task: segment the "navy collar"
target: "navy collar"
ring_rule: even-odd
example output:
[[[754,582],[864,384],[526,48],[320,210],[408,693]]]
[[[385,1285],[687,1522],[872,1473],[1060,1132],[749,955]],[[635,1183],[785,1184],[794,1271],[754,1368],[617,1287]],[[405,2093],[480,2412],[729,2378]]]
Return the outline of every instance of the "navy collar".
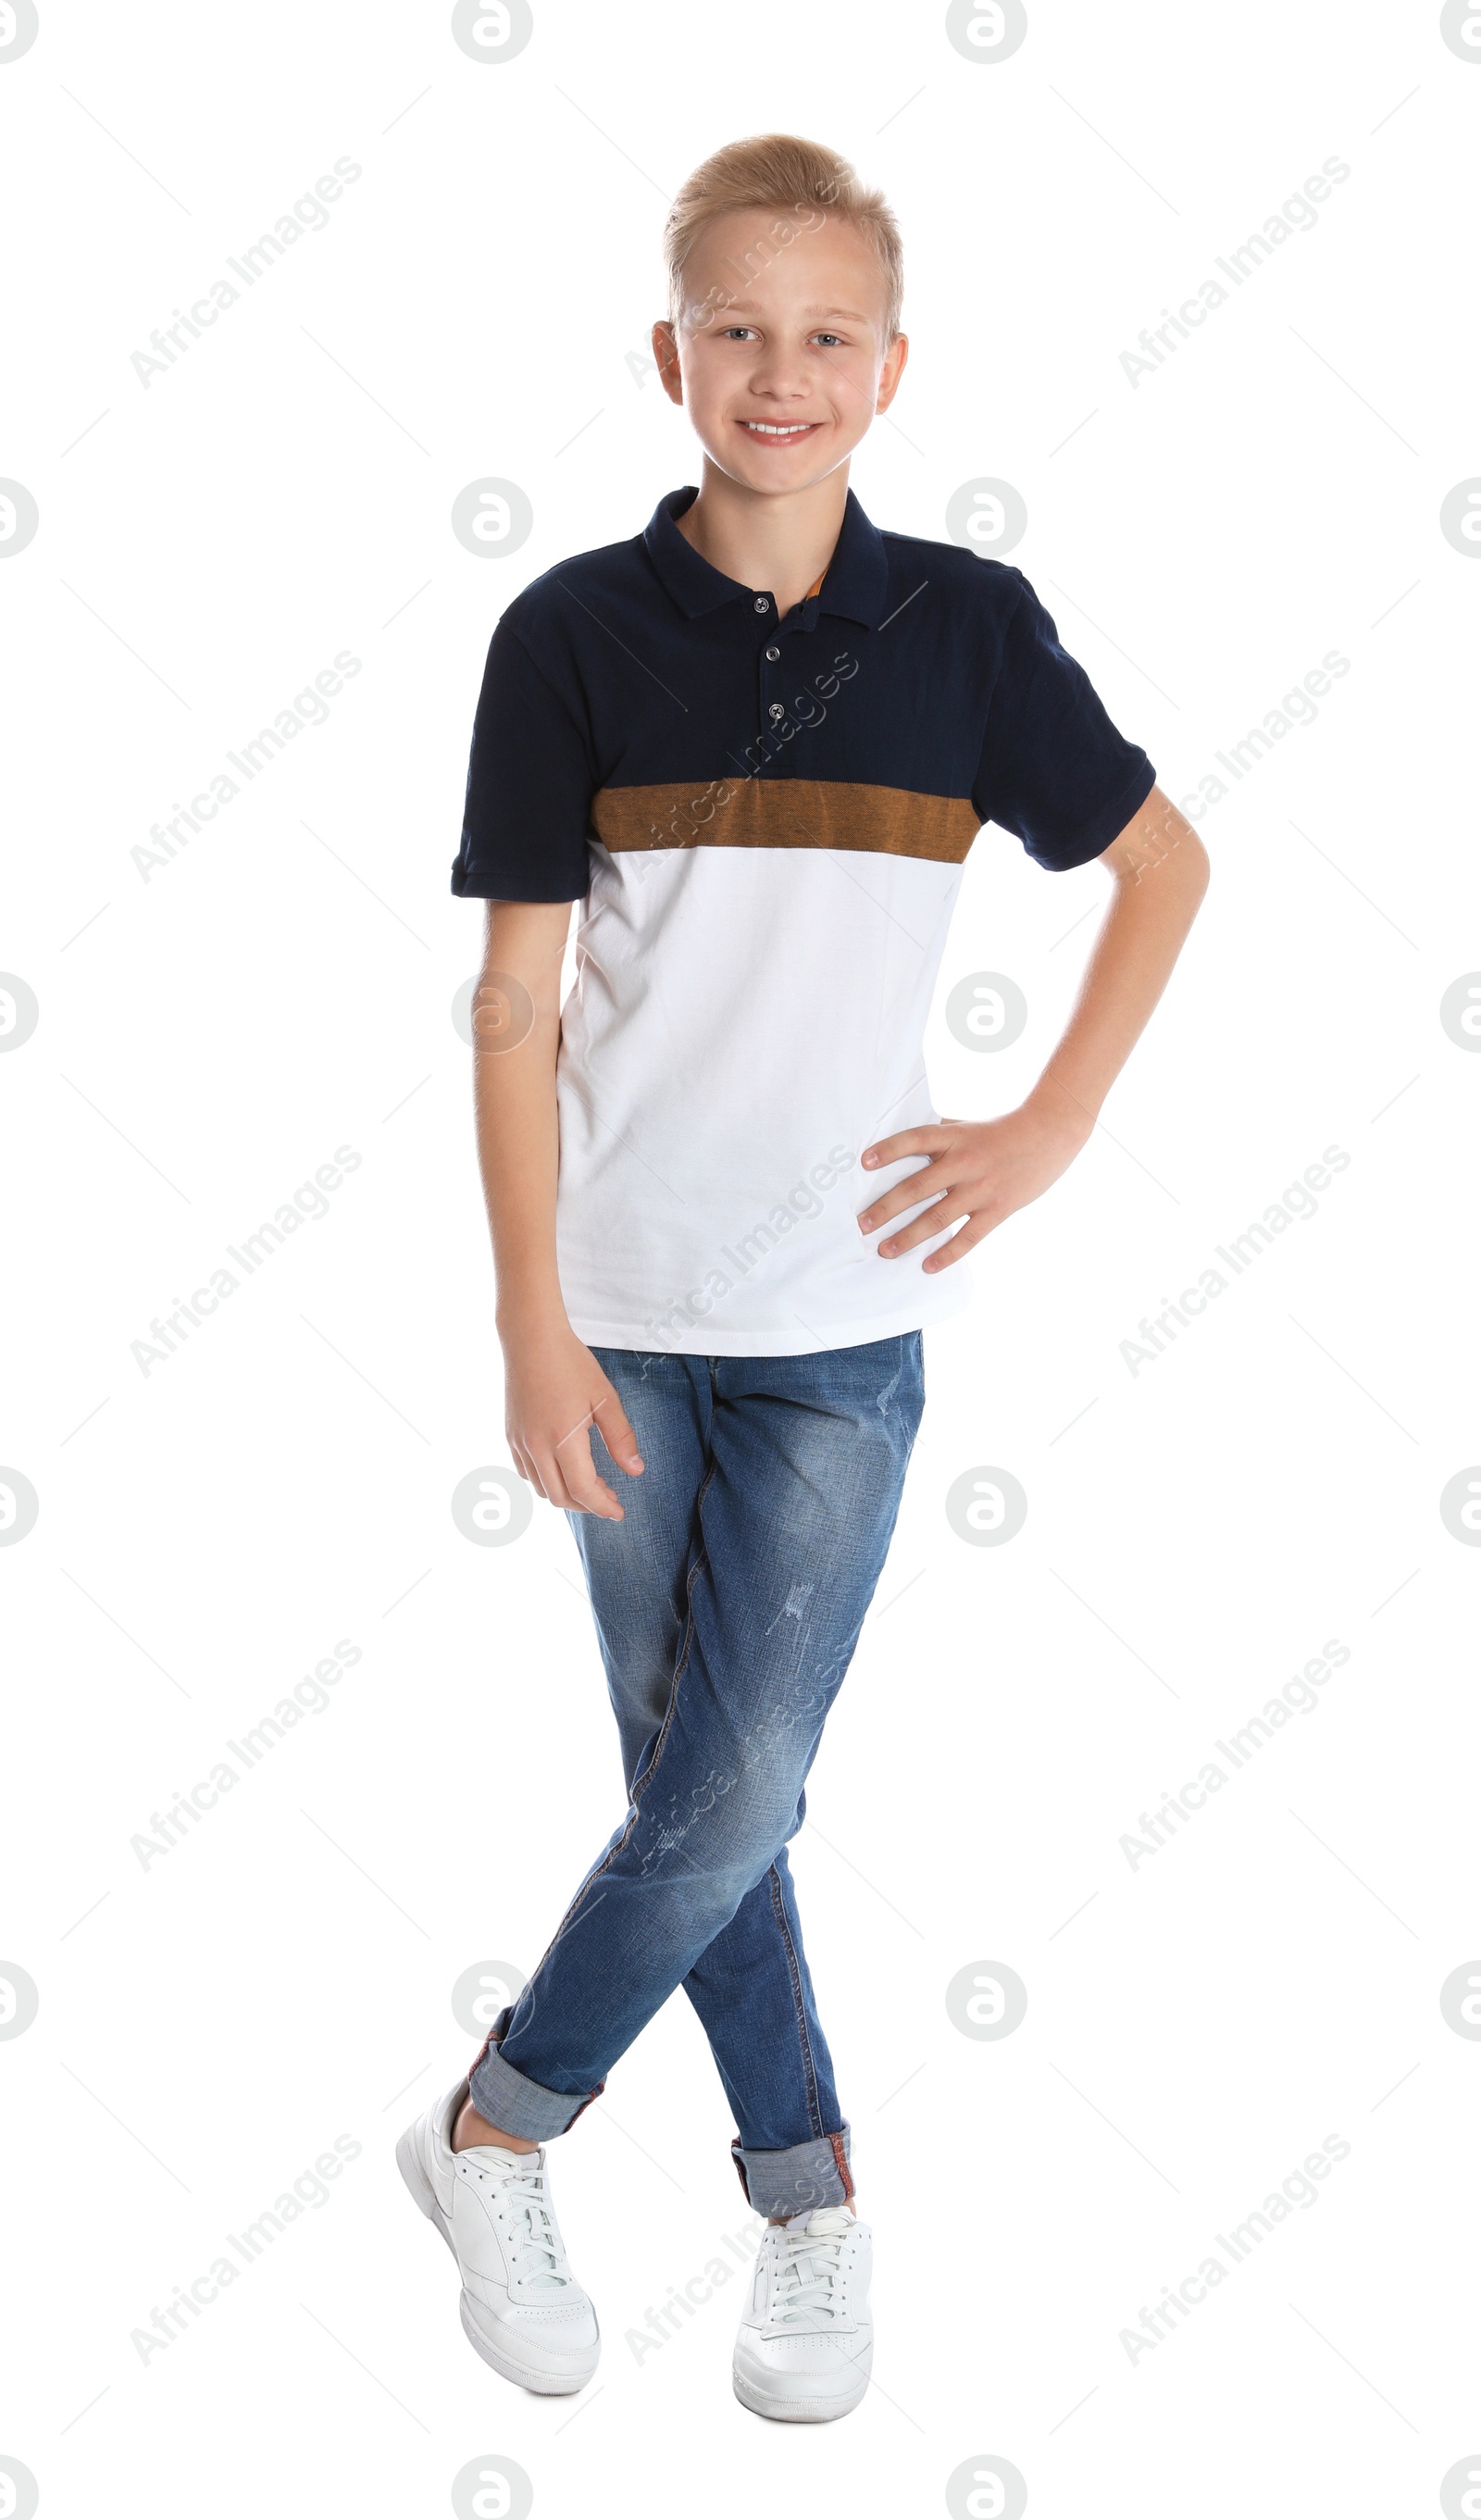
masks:
[[[666,592],[687,617],[695,618],[752,591],[721,572],[696,551],[679,529],[676,519],[698,496],[696,486],[687,485],[661,498],[642,537],[648,556]],[[852,489],[848,491],[839,535],[815,605],[818,610],[840,614],[873,628],[879,625],[888,587],[888,562],[882,536],[866,516]]]

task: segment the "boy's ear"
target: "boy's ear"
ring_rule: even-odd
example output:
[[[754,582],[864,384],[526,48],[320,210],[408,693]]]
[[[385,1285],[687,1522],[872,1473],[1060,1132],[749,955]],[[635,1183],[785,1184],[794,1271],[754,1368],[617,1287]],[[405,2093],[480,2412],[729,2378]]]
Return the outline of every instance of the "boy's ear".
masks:
[[[896,393],[909,352],[909,343],[906,336],[901,333],[896,335],[887,351],[882,365],[875,409],[877,415],[887,410]]]
[[[683,405],[683,387],[675,329],[671,321],[659,320],[654,323],[651,337],[653,357],[665,391],[675,404]]]

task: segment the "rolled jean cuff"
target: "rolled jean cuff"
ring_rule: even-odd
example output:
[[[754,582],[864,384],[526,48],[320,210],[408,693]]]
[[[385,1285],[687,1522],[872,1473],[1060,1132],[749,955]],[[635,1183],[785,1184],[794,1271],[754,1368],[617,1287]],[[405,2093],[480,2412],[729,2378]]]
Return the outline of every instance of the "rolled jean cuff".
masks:
[[[783,2218],[828,2206],[841,2206],[855,2193],[850,2167],[850,2130],[846,2121],[839,2131],[789,2147],[767,2150],[747,2149],[737,2137],[731,2148],[742,2188],[753,2210],[768,2218]]]
[[[573,2094],[555,2092],[522,2074],[504,2059],[499,2045],[507,2030],[512,2007],[506,2007],[499,2015],[469,2074],[470,2096],[477,2113],[502,2131],[538,2142],[564,2132],[606,2086],[604,2081],[590,2092]]]

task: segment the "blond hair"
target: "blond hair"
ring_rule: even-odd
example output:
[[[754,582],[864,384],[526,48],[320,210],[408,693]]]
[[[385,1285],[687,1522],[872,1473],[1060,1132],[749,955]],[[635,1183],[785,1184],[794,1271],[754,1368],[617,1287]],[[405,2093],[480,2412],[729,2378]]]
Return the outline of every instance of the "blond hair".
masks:
[[[683,287],[684,269],[702,227],[723,212],[744,207],[778,214],[743,255],[735,258],[742,270],[762,269],[796,232],[790,222],[815,230],[830,212],[856,227],[875,250],[885,282],[885,341],[899,333],[903,296],[903,246],[898,225],[881,190],[865,184],[842,155],[826,146],[788,135],[768,134],[727,144],[695,170],[680,189],[668,214],[663,239],[671,322],[711,320],[714,310],[687,304]],[[710,292],[710,299],[724,298],[725,292]]]

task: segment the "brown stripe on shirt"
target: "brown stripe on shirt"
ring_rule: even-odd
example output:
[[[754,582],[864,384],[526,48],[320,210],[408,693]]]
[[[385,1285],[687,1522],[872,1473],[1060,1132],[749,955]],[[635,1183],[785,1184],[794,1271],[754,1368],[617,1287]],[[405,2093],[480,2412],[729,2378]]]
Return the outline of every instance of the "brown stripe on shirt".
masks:
[[[709,783],[668,783],[601,788],[592,800],[591,821],[596,836],[612,852],[698,846],[795,848],[891,854],[961,865],[965,861],[980,825],[971,801],[865,783],[741,777]]]

